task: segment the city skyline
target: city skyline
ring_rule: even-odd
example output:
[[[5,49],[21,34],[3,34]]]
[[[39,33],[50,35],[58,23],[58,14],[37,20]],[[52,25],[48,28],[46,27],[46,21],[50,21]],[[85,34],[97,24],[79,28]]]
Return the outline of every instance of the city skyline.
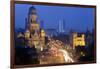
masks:
[[[94,10],[96,9],[92,8],[86,8],[72,7],[68,7],[52,6],[48,6],[38,5],[34,5],[22,4],[24,5],[19,4],[15,4],[15,17],[16,15],[15,20],[15,29],[19,29],[20,28],[25,29],[25,18],[27,17],[29,8],[30,6],[34,6],[36,8],[38,17],[39,21],[40,19],[40,23],[38,24],[42,25],[40,24],[42,20],[43,21],[43,25],[44,29],[48,29],[49,28],[58,30],[59,25],[59,21],[64,20],[65,24],[64,23],[65,27],[65,31],[67,32],[73,29],[74,30],[80,31],[81,32],[85,32],[87,29],[88,28],[91,32],[94,28]],[[20,12],[24,12],[22,13],[20,15]]]
[[[95,16],[95,8],[78,7],[66,6],[53,6],[39,5],[19,4],[15,4],[15,36],[14,34],[15,42],[15,53],[16,57],[15,58],[15,62],[17,65],[32,64],[47,64],[66,63],[72,63],[83,62],[87,62],[94,61],[95,59],[95,54],[92,54],[96,52],[94,51],[95,41],[94,31],[95,24],[94,26],[95,19],[94,14]],[[56,62],[53,62],[54,61]]]

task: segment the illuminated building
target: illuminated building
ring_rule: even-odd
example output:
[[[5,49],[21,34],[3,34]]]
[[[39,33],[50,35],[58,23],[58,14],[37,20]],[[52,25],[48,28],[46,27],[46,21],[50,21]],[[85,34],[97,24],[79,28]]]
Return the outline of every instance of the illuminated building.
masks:
[[[60,33],[64,33],[65,31],[65,24],[64,20],[59,20],[58,27],[58,32]]]
[[[30,38],[30,32],[31,31],[27,30],[25,32],[25,38]]]
[[[25,37],[26,41],[27,39],[27,45],[29,45],[31,47],[35,46],[35,48],[40,48],[38,47],[42,45],[40,44],[44,45],[45,43],[45,31],[44,30],[40,30],[40,26],[37,22],[38,20],[37,16],[37,12],[35,8],[33,6],[29,8],[28,19],[26,17],[26,26],[25,24],[26,32],[24,33]]]
[[[73,49],[78,46],[85,46],[85,34],[83,34],[73,33]],[[80,35],[80,36],[79,37],[79,35]]]
[[[40,42],[41,50],[42,51],[45,46],[45,37],[46,35],[44,30],[42,28],[40,35],[41,33],[41,38]]]

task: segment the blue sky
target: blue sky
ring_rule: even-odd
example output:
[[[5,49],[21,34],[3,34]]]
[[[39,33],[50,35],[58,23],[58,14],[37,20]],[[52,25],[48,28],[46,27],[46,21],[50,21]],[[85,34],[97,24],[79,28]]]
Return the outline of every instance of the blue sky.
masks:
[[[68,31],[71,29],[72,29],[83,32],[84,30],[85,32],[88,26],[89,30],[92,30],[94,27],[94,13],[95,9],[93,8],[88,8],[76,7],[58,6],[54,6],[38,5],[22,4],[15,4],[15,28],[17,29],[19,28],[23,28],[24,30],[25,26],[25,19],[28,15],[28,13],[29,7],[33,6],[37,9],[37,13],[39,20],[43,20],[44,22],[44,27],[45,29],[50,28],[58,29],[58,24],[59,20],[62,20],[62,18],[65,22],[65,28],[66,26],[65,30]]]

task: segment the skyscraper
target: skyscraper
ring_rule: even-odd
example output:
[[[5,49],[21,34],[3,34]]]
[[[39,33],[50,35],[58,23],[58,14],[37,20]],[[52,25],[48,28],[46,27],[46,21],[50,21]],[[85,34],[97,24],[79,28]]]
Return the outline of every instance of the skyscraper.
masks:
[[[65,24],[64,20],[59,20],[58,27],[58,32],[60,33],[64,33],[65,31]]]

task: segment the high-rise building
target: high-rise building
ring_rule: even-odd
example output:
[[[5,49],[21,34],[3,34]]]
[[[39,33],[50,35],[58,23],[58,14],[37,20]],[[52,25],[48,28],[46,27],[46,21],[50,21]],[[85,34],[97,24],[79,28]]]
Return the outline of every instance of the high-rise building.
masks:
[[[58,32],[60,33],[64,33],[65,31],[65,24],[64,20],[59,20],[58,27]]]

